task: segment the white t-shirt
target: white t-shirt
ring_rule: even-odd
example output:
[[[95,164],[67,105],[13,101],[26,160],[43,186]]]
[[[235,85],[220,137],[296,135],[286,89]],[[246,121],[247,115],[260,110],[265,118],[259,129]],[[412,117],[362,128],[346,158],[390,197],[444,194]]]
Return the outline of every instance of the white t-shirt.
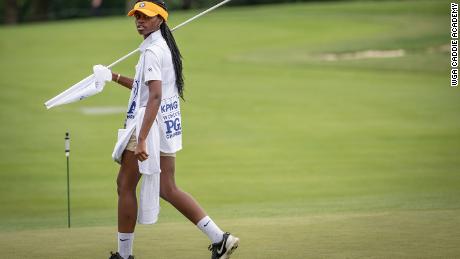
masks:
[[[127,124],[134,119],[138,107],[143,107],[147,106],[149,91],[147,82],[153,80],[160,80],[162,85],[162,101],[156,118],[160,128],[160,151],[167,153],[174,153],[178,151],[182,148],[182,134],[180,105],[177,87],[176,86],[176,78],[170,50],[162,36],[160,30],[158,30],[145,39],[140,46],[141,56],[136,67],[136,73],[131,91],[126,120]]]

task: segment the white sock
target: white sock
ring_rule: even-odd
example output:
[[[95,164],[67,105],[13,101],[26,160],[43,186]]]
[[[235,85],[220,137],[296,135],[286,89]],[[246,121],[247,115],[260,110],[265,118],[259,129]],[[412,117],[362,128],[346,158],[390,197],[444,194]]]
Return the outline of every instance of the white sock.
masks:
[[[197,226],[202,232],[208,236],[212,243],[218,243],[222,241],[224,232],[219,228],[209,216],[206,216],[200,220],[197,224]]]
[[[118,232],[118,252],[124,259],[128,259],[129,256],[132,255],[132,250],[134,237],[134,233],[122,233]]]

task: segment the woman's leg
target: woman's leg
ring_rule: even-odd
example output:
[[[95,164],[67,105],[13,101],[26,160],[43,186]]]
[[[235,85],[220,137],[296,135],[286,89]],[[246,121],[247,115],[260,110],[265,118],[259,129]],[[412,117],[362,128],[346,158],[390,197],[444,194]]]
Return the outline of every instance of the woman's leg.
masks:
[[[160,178],[160,195],[162,198],[170,203],[179,211],[199,228],[210,240],[213,245],[209,247],[212,252],[212,258],[228,258],[238,246],[239,242],[239,239],[229,233],[224,233],[204,211],[193,197],[189,194],[179,189],[175,183],[175,157],[165,156],[160,156],[160,164],[162,172]]]
[[[136,187],[141,176],[139,172],[137,160],[132,151],[125,150],[122,156],[122,161],[117,180],[118,204],[118,251],[123,258],[128,258],[132,253],[132,247],[137,216],[137,208]]]
[[[138,183],[141,176],[138,169],[138,165],[137,160],[132,151],[125,150],[122,157],[122,162],[118,176],[117,181],[118,203],[118,231],[122,233],[131,233],[134,231],[137,217],[137,208],[136,187]]]
[[[175,157],[167,156],[161,156],[160,159],[161,172],[160,177],[160,195],[162,198],[170,203],[188,219],[196,225],[198,222],[206,216],[205,212],[191,195],[183,191],[176,186],[175,179]]]

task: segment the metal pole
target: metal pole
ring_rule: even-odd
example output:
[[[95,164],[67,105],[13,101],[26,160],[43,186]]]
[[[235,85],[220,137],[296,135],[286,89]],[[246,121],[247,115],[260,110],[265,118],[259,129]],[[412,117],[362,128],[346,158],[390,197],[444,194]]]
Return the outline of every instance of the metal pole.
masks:
[[[188,23],[204,15],[209,12],[210,12],[215,9],[231,1],[232,0],[225,0],[208,9],[200,13],[189,19],[174,27],[171,31],[174,31]]]
[[[70,151],[70,136],[68,130],[65,135],[65,152],[67,164],[67,200],[68,218],[68,227],[69,229],[71,227],[71,223],[70,218],[71,218],[70,213],[70,175],[69,171],[70,171],[69,165]]]

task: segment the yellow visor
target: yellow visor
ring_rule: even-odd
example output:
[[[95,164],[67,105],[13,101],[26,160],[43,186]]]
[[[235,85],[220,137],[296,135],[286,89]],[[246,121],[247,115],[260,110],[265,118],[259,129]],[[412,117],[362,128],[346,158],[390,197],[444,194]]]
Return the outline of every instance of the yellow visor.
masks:
[[[138,11],[150,17],[157,16],[155,15],[160,15],[166,22],[168,17],[168,12],[164,9],[158,5],[154,3],[146,1],[143,1],[138,3],[133,7],[133,9],[128,12],[128,16],[134,16],[135,12]]]

